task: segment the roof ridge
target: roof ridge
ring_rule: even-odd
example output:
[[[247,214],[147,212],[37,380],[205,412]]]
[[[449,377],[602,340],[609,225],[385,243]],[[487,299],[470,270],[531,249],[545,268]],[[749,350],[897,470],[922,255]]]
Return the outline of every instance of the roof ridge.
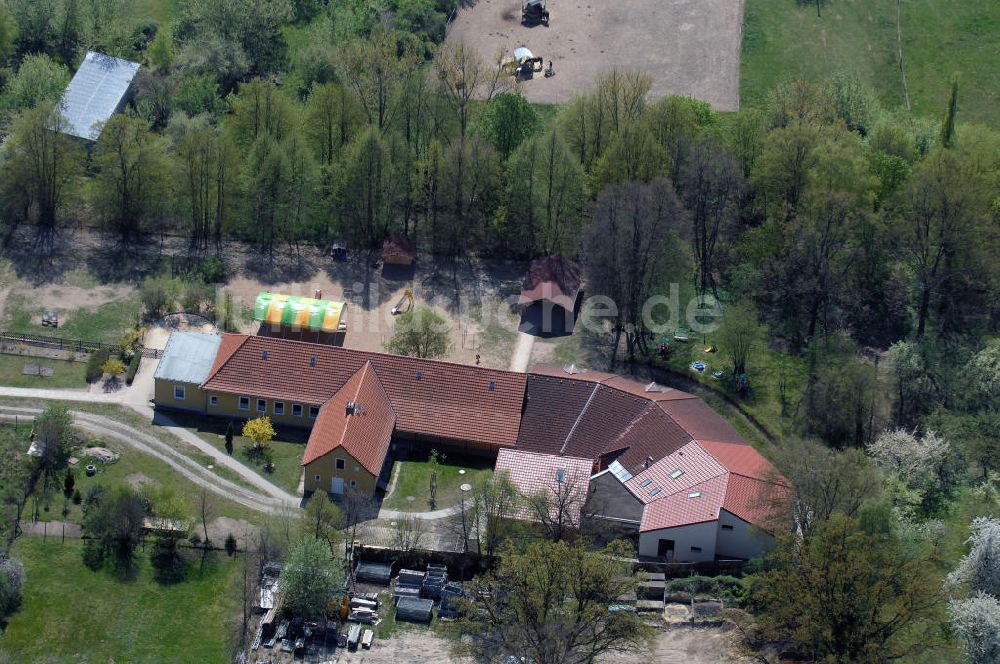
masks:
[[[691,441],[696,442],[696,439],[689,429],[684,426],[661,405],[663,402],[651,399],[651,402],[657,405],[660,410],[683,431],[690,437]],[[694,398],[700,398],[699,396]]]
[[[364,368],[370,368],[372,375],[392,413],[394,418],[399,417],[395,406],[388,392],[385,388],[377,369],[370,359],[367,359]],[[359,393],[360,391],[360,383],[359,385]]]
[[[571,438],[576,429],[593,400],[601,384],[595,382],[594,388],[569,431],[560,449],[560,454],[564,454]]]
[[[647,404],[640,413],[635,416],[624,429],[620,432],[618,436],[609,443],[604,452],[606,454],[622,449],[622,447],[611,447],[617,445],[621,439],[628,435],[651,410],[656,407],[656,401],[650,399]]]

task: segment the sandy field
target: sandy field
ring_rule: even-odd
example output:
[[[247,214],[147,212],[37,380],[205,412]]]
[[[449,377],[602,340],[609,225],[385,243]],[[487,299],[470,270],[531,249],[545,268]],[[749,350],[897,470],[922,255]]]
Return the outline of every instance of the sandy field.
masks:
[[[448,38],[477,46],[486,62],[495,62],[498,48],[510,55],[515,47],[526,46],[535,54],[554,64],[555,76],[546,78],[540,74],[522,84],[523,94],[534,103],[564,103],[575,94],[592,88],[598,75],[615,67],[645,71],[653,77],[651,100],[670,95],[688,95],[708,102],[718,111],[738,110],[743,0],[619,0],[611,3],[592,0],[548,0],[550,27],[539,25],[527,27],[520,24],[521,0],[479,0],[473,6],[460,9],[449,30]]]

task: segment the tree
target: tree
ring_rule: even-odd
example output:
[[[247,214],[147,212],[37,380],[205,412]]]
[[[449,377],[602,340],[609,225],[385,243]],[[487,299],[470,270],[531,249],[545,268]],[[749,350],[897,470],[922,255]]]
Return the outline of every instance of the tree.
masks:
[[[531,514],[544,528],[548,537],[554,541],[560,541],[571,532],[580,530],[582,511],[588,497],[587,484],[584,478],[565,473],[551,477],[549,486],[540,489],[530,495],[524,497],[527,509]]]
[[[972,664],[997,664],[1000,660],[1000,602],[997,598],[986,593],[981,592],[967,599],[950,601],[949,606],[952,627],[965,649]]]
[[[155,37],[148,50],[148,55],[150,63],[162,73],[169,74],[173,67],[175,56],[172,33],[169,27],[161,27],[157,32]]]
[[[274,70],[284,61],[286,44],[280,28],[293,19],[295,14],[291,0],[223,0],[207,3],[196,0],[184,0],[179,7],[179,21],[181,34],[188,39],[185,48],[194,51],[188,58],[192,59],[206,51],[216,51],[232,60],[244,60],[251,74],[263,74]],[[238,76],[236,71],[227,67],[219,70],[226,73],[226,78]],[[205,63],[207,72],[211,63],[210,59]]]
[[[634,359],[637,350],[645,349],[643,338],[647,325],[646,305],[664,274],[666,249],[683,221],[683,210],[670,183],[662,178],[648,184],[633,182],[626,185],[613,185],[602,191],[594,205],[590,220],[584,229],[582,244],[583,265],[590,293],[607,297],[614,305],[615,356],[623,333],[630,359]]]
[[[343,225],[344,234],[347,239],[368,248],[377,247],[388,234],[396,217],[399,204],[406,191],[400,184],[403,164],[395,162],[398,153],[392,137],[383,137],[377,129],[369,128],[356,137],[345,149],[337,182],[337,203]]]
[[[332,555],[336,555],[336,547],[338,540],[338,530],[341,526],[343,519],[342,511],[332,502],[324,491],[317,491],[310,496],[300,523],[305,534],[313,539],[325,542],[329,548]]]
[[[777,546],[765,559],[766,570],[751,576],[749,607],[758,617],[764,639],[782,644],[796,654],[815,661],[848,662],[885,662],[933,647],[933,630],[930,625],[942,602],[933,574],[934,563],[927,554],[914,550],[892,535],[870,534],[858,529],[853,519],[837,513],[819,526],[811,537],[803,541],[793,534],[782,537]]]
[[[340,76],[354,92],[368,122],[381,133],[392,123],[398,106],[396,93],[398,85],[417,67],[418,59],[410,44],[397,40],[397,35],[384,29],[376,29],[369,37],[352,41],[341,46]]]
[[[542,124],[535,108],[520,94],[515,92],[504,92],[495,96],[483,109],[478,118],[477,130],[483,138],[493,146],[505,162],[523,141],[531,137]]]
[[[480,482],[474,487],[473,504],[473,522],[472,531],[477,534],[479,545],[479,552],[490,561],[510,532],[510,520],[520,506],[521,497],[516,487],[511,480],[509,471],[502,471]]]
[[[292,130],[296,122],[296,111],[290,102],[281,92],[275,83],[257,79],[239,85],[237,94],[230,101],[232,117],[228,125],[236,139],[237,143],[244,147],[252,145],[265,135],[279,142]]]
[[[449,335],[449,324],[444,318],[430,308],[418,307],[401,314],[396,318],[394,336],[386,343],[386,349],[391,353],[421,358],[431,358],[440,357],[447,353],[450,346]]]
[[[903,429],[893,429],[884,431],[865,448],[877,467],[899,480],[905,488],[913,492],[913,502],[929,511],[941,503],[942,495],[947,494],[954,479],[952,475],[953,456],[948,442],[932,431],[928,431],[921,436]]]
[[[569,545],[563,542],[532,542],[521,552],[510,546],[504,550],[499,567],[473,581],[467,615],[459,624],[459,630],[467,637],[460,647],[485,660],[502,653],[539,664],[587,664],[609,653],[632,651],[640,647],[650,635],[649,629],[635,613],[608,610],[621,596],[637,590],[637,581],[625,559],[631,556],[628,546],[619,540],[600,552],[589,552],[581,544]]]
[[[67,120],[51,105],[43,104],[38,107],[26,110],[16,117],[5,145],[7,156],[2,168],[6,183],[0,187],[4,205],[12,218],[35,221],[43,238],[51,236],[55,231],[75,180],[83,173],[84,151],[77,140],[62,132],[67,128]]]
[[[949,149],[954,146],[956,123],[956,119],[958,108],[958,80],[953,80],[951,86],[948,106],[944,120],[941,129],[940,142],[943,148]]]
[[[741,376],[748,373],[752,359],[758,353],[764,342],[764,329],[758,321],[756,309],[748,301],[726,306],[721,326],[716,334],[722,354],[729,360],[734,388],[738,383]]]
[[[143,521],[148,515],[148,504],[144,497],[128,485],[121,485],[113,488],[89,504],[84,520],[84,529],[88,536],[83,553],[85,563],[92,568],[99,568],[110,558],[117,573],[126,576],[131,575],[135,568],[135,553],[140,543],[143,529]]]
[[[696,143],[689,157],[682,168],[679,181],[682,198],[689,212],[692,225],[691,235],[698,272],[698,287],[702,298],[710,290],[717,296],[716,276],[717,272],[716,257],[720,245],[728,241],[732,232],[739,201],[745,187],[742,171],[735,157],[716,146],[712,141],[703,140]]]
[[[952,584],[968,584],[972,591],[987,593],[1000,599],[1000,519],[983,517],[977,517],[971,524],[972,536],[966,541],[970,546],[970,551],[960,562],[957,568],[948,578]]]
[[[117,113],[109,119],[102,131],[94,153],[94,161],[98,170],[95,183],[97,205],[109,227],[126,247],[137,239],[145,230],[145,226],[161,208],[164,180],[164,173],[166,169],[164,139],[150,132],[148,124],[142,119]]]
[[[170,291],[169,284],[164,279],[152,277],[144,279],[140,287],[140,299],[143,304],[147,316],[152,319],[157,319],[171,307],[174,303],[174,299],[173,295]]]
[[[211,544],[207,528],[208,524],[215,516],[217,511],[217,502],[213,494],[209,491],[208,487],[202,486],[196,497],[195,506],[198,519],[201,523],[204,537],[203,544],[206,554]]]
[[[52,405],[35,418],[34,429],[34,440],[41,453],[37,460],[43,475],[43,486],[47,486],[50,480],[54,479],[56,469],[62,466],[69,457],[70,450],[72,443],[72,416],[64,406]]]
[[[102,366],[102,371],[113,378],[122,374],[125,372],[125,367],[123,362],[119,359],[115,357],[110,357]]]
[[[68,497],[72,495],[74,491],[75,481],[75,476],[71,468],[67,468],[64,478],[63,487],[64,494]]]
[[[47,105],[51,108],[57,105],[70,78],[67,68],[43,53],[27,55],[21,63],[16,74],[7,81],[0,99],[0,107],[6,113],[11,114],[41,105]]]
[[[880,494],[880,478],[868,458],[859,449],[835,450],[817,441],[805,440],[777,447],[773,460],[776,468],[780,469],[783,479],[776,476],[769,479],[772,484],[780,483],[789,486],[789,491],[768,493],[764,499],[769,509],[763,510],[781,521],[768,524],[768,530],[775,532],[787,532],[789,515],[795,528],[807,538],[836,514],[857,518],[863,505],[878,499]]]
[[[440,461],[444,460],[445,456],[440,454],[434,448],[430,452],[428,464],[429,472],[428,483],[428,501],[430,509],[432,510],[436,509],[438,479]]]
[[[23,566],[19,560],[3,552],[0,556],[0,618],[4,618],[18,609],[21,602],[21,592],[25,578]]]
[[[227,423],[227,427],[225,435],[225,447],[227,454],[232,455],[233,448],[234,429],[232,419]]]
[[[424,543],[427,530],[425,521],[417,514],[407,514],[396,520],[392,530],[392,540],[393,546],[404,558],[411,555]]]
[[[482,61],[477,50],[464,42],[449,40],[441,46],[433,62],[434,74],[438,80],[441,92],[454,109],[458,120],[460,140],[464,140],[470,121],[470,114],[473,100],[482,99],[489,103],[495,95],[505,91],[510,84],[509,78],[504,72],[485,65]]]
[[[357,101],[351,97],[346,86],[331,82],[314,85],[307,100],[304,112],[303,129],[320,163],[329,166],[351,140],[361,120]]]
[[[579,238],[579,228],[586,200],[586,181],[583,169],[554,130],[542,136],[528,139],[511,156],[508,167],[509,174],[508,219],[510,240],[515,250],[525,255],[572,253]]]
[[[276,435],[275,431],[268,416],[262,416],[247,421],[242,428],[242,437],[249,438],[252,442],[251,451],[255,454],[261,454]]]
[[[17,40],[17,24],[14,18],[9,11],[6,6],[0,7],[0,63],[5,62],[13,52],[15,44]]]
[[[292,549],[281,575],[282,581],[282,605],[294,614],[307,618],[318,618],[323,616],[328,602],[336,592],[343,588],[344,576],[343,565],[332,557],[329,546],[325,542],[315,539],[308,538]]]

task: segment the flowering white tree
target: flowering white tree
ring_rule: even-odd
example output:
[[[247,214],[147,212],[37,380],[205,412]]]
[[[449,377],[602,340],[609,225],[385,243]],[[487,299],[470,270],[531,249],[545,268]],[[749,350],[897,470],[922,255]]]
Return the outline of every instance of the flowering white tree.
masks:
[[[24,572],[23,567],[17,559],[0,554],[0,618],[14,611],[19,607],[21,598],[21,590],[24,579]]]
[[[962,600],[953,600],[949,605],[952,625],[957,636],[964,646],[972,664],[1000,664],[1000,600],[981,591],[976,596]]]
[[[971,523],[972,535],[969,539],[970,550],[953,573],[949,575],[948,584],[955,587],[967,585],[975,594],[970,597],[951,601],[949,607],[953,628],[966,649],[968,655],[973,664],[1000,664],[1000,588],[1000,519],[981,517]]]
[[[904,429],[883,431],[874,441],[867,446],[867,451],[876,466],[885,471],[895,474],[904,485],[922,495],[940,488],[942,475],[949,460],[951,452],[949,443],[931,430],[921,437]]]

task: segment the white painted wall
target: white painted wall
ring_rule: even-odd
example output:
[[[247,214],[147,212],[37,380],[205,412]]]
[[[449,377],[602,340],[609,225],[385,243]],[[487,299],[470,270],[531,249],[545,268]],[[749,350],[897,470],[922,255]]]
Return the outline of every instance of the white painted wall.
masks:
[[[640,533],[639,542],[639,555],[657,557],[659,539],[671,539],[675,541],[674,553],[674,560],[680,562],[712,561],[715,557],[717,534],[717,521],[710,521],[705,523],[689,525]],[[691,551],[691,547],[699,547],[701,551]]]
[[[716,547],[717,555],[726,557],[747,559],[757,557],[773,545],[773,537],[762,530],[753,526],[725,510],[720,510],[718,535]],[[724,529],[723,526],[732,526],[732,530]]]

